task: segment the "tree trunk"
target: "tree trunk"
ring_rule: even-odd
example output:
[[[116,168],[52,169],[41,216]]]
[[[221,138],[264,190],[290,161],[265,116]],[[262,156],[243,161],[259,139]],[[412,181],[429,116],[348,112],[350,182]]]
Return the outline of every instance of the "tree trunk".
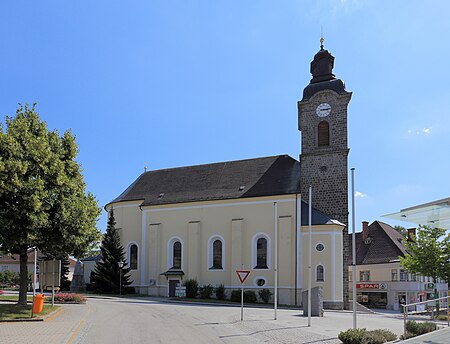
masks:
[[[28,271],[27,267],[28,259],[27,249],[26,248],[22,248],[19,253],[20,259],[20,278],[19,297],[18,304],[21,305],[26,305],[27,303],[27,298],[28,276]]]
[[[433,278],[434,284],[434,297],[435,299],[439,298],[439,294],[437,290],[437,277],[435,277]],[[436,313],[437,311],[436,318],[440,313],[440,306],[439,301],[435,301],[436,307]]]

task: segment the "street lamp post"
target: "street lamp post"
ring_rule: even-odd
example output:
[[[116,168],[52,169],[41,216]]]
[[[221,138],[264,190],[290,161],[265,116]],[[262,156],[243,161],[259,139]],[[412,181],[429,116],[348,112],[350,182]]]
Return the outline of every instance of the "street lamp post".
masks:
[[[121,259],[118,263],[119,269],[119,295],[121,295],[122,289],[122,269],[124,264],[122,260]]]

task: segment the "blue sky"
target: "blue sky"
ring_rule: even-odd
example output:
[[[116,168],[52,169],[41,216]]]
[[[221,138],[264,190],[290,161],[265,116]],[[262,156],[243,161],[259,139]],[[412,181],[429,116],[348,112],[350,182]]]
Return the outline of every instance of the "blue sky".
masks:
[[[112,1],[4,1],[0,3],[0,116],[13,115],[18,103],[38,103],[37,110],[50,128],[61,132],[70,128],[76,136],[80,151],[78,160],[82,164],[88,190],[94,193],[102,206],[120,194],[146,167],[154,169],[283,154],[299,159],[300,137],[297,127],[297,103],[310,79],[309,64],[318,48],[322,25],[326,47],[335,57],[334,74],[345,81],[347,90],[353,92],[349,110],[349,167],[356,167],[356,228],[364,220],[372,221],[377,219],[396,224],[380,216],[414,205],[449,196],[450,98],[450,70],[448,66],[450,22],[446,17],[450,7],[448,1],[353,1],[349,0],[293,1]],[[98,225],[103,230],[106,226],[104,214]]]

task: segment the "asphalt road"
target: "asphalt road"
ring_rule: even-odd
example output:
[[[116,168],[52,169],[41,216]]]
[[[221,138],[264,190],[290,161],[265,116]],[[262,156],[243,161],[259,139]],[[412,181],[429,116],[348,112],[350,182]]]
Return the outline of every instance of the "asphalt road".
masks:
[[[341,343],[337,338],[339,332],[352,327],[352,313],[344,311],[326,311],[324,317],[312,319],[311,327],[307,327],[307,317],[302,317],[302,310],[279,309],[275,321],[273,309],[247,307],[244,311],[244,321],[240,321],[240,308],[232,306],[173,303],[166,299],[144,298],[118,298],[114,297],[90,298],[86,304],[78,305],[64,305],[60,312],[52,318],[43,322],[0,323],[0,344],[61,344],[170,343],[237,343],[302,343],[313,344],[320,343],[333,344]],[[403,333],[403,320],[400,314],[358,314],[358,327],[370,329],[385,328],[399,335]],[[450,327],[444,332],[439,331],[442,339],[438,340],[432,339],[432,343],[449,343]]]
[[[192,306],[181,304],[173,304],[137,299],[126,300],[116,299],[90,299],[88,305],[89,309],[84,322],[73,338],[72,343],[90,343],[94,344],[105,343],[223,343],[221,336],[245,334],[235,328],[236,318],[231,312],[219,312],[213,307]],[[231,338],[228,343],[255,343],[255,341],[243,339],[238,340]],[[220,316],[220,326],[215,319],[218,312]],[[234,314],[238,311],[234,309]]]
[[[279,310],[275,321],[273,309],[261,308],[244,308],[244,321],[240,321],[240,307],[175,303],[137,298],[133,299],[124,299],[110,298],[108,299],[88,299],[88,310],[80,327],[74,334],[71,343],[99,344],[104,343],[252,343],[341,343],[336,337],[340,330],[352,327],[352,313],[332,312],[327,312],[324,318],[312,318],[312,327],[307,327],[307,318],[303,317],[301,310]],[[369,328],[385,328],[387,317],[371,315],[366,321]],[[390,323],[391,327],[395,327],[395,332],[400,333],[402,329],[402,323],[401,319],[392,318]]]

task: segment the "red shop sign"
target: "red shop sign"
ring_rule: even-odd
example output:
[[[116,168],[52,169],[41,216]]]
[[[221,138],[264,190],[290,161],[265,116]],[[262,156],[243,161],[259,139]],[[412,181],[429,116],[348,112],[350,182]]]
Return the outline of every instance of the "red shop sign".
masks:
[[[379,283],[357,283],[356,286],[357,289],[379,289],[380,287]]]

